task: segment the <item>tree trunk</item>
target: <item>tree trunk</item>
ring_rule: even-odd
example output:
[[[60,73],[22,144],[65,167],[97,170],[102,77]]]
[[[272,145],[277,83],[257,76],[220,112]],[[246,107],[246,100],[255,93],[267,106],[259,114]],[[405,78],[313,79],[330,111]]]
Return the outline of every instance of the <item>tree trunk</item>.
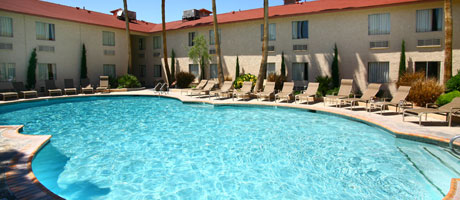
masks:
[[[216,4],[215,0],[212,0],[213,21],[214,27],[214,31],[215,45],[216,51],[217,65],[218,63],[217,69],[219,86],[221,87],[223,84],[224,80],[223,69],[222,65],[221,56],[220,39],[218,29],[218,24],[217,17]]]
[[[133,73],[132,64],[131,44],[130,33],[129,24],[128,11],[127,4],[127,0],[123,0],[124,6],[124,13],[126,29],[126,34],[128,45],[128,74]]]
[[[452,0],[444,0],[444,10],[445,38],[445,50],[444,71],[444,85],[445,85],[452,75],[452,40],[453,34],[452,13]]]
[[[263,39],[262,54],[262,58],[260,66],[259,72],[255,89],[256,92],[263,88],[263,84],[266,74],[267,69],[268,43],[268,24],[269,26],[268,19],[269,14],[268,11],[269,6],[268,4],[268,0],[264,0],[264,28]]]
[[[168,85],[172,84],[169,82],[170,78],[170,71],[168,62],[167,49],[166,31],[165,12],[165,0],[162,0],[162,32],[163,46],[164,70],[165,74],[166,73],[165,77],[165,81]]]

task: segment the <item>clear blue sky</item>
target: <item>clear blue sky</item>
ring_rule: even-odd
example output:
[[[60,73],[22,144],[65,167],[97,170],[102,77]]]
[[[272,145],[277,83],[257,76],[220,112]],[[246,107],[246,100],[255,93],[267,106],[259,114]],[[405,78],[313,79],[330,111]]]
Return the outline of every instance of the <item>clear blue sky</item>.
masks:
[[[128,9],[137,12],[137,19],[155,23],[161,23],[161,0],[127,0],[128,4]],[[212,0],[166,0],[166,22],[180,20],[182,16],[182,11],[190,9],[199,9],[204,8],[212,11]],[[46,1],[60,4],[75,7],[85,7],[86,9],[109,14],[109,11],[119,8],[123,8],[123,0],[44,0]],[[217,13],[224,13],[233,11],[259,8],[263,7],[263,0],[216,0],[217,8]],[[283,0],[269,0],[270,6],[281,5],[283,4]]]

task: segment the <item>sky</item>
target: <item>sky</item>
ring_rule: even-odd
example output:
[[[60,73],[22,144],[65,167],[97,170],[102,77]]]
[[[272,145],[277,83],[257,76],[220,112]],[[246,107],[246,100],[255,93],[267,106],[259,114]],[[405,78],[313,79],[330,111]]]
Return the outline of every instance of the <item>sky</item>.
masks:
[[[161,23],[161,0],[127,0],[128,6],[128,10],[135,11],[137,14],[137,19],[155,23]],[[193,9],[199,9],[204,8],[212,11],[212,0],[166,0],[166,22],[181,20],[182,14],[184,10]],[[123,0],[44,0],[50,2],[69,6],[82,8],[84,7],[88,10],[90,10],[108,14],[112,10],[123,8]],[[217,14],[241,10],[245,10],[263,7],[263,0],[216,0]],[[270,6],[282,5],[284,0],[270,0],[269,2]]]

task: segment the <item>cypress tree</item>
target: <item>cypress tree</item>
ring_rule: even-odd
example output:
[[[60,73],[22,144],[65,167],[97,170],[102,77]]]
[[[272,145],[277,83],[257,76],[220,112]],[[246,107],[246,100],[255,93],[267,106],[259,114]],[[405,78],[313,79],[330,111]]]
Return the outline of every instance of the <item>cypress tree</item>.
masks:
[[[284,77],[286,76],[286,70],[285,63],[284,54],[284,50],[282,53],[281,69],[281,76]]]
[[[29,64],[27,74],[27,88],[29,89],[33,89],[35,88],[36,80],[36,72],[37,58],[36,49],[34,48],[30,58],[29,60]]]
[[[401,49],[400,63],[399,68],[399,78],[403,76],[402,75],[406,72],[406,64],[405,47],[405,42],[403,39]]]
[[[240,68],[239,63],[239,58],[237,55],[236,66],[235,75],[235,79],[234,80],[239,77],[240,71],[239,72]]]
[[[171,82],[174,82],[175,80],[175,54],[174,50],[172,50],[171,57]]]
[[[338,51],[336,43],[334,46],[334,56],[332,64],[332,75],[331,73],[332,77],[333,87],[336,88],[340,86],[339,73],[338,56]]]
[[[86,53],[86,49],[85,44],[83,44],[82,51],[81,63],[80,74],[80,79],[86,79],[87,77],[87,66]]]

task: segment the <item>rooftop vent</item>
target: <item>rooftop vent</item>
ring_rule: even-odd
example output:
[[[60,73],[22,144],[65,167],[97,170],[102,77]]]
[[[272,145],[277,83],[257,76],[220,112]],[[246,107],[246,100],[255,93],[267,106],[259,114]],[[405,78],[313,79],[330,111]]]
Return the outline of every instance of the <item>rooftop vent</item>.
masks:
[[[300,2],[300,0],[284,0],[284,5],[293,4]]]
[[[125,17],[123,9],[120,8],[112,11],[109,11],[120,20],[125,20]],[[136,12],[130,11],[128,9],[128,15],[129,21],[137,20],[136,17]]]

